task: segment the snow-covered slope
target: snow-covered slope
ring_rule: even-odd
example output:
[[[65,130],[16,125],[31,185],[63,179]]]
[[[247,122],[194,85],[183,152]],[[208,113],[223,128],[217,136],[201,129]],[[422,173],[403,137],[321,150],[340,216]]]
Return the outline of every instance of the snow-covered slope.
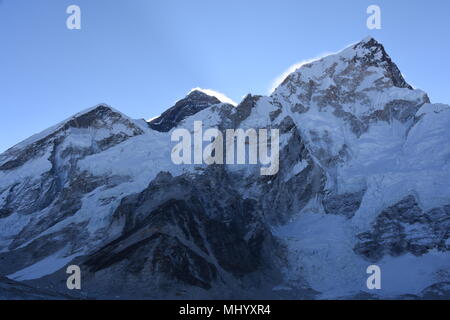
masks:
[[[364,273],[369,261],[380,265],[386,276],[383,295],[417,294],[432,282],[447,281],[450,259],[448,242],[449,234],[450,167],[448,163],[450,152],[448,124],[450,113],[447,106],[430,104],[426,94],[407,85],[397,68],[386,54],[383,47],[371,37],[341,52],[304,66],[288,77],[271,97],[284,106],[283,113],[289,114],[294,120],[306,141],[308,148],[327,173],[327,180],[323,195],[316,199],[294,219],[293,223],[280,227],[279,232],[287,237],[294,253],[292,264],[300,273],[289,277],[305,277],[313,288],[329,296],[355,293],[360,290],[366,291],[364,279],[368,276]],[[343,215],[345,219],[329,215]]]
[[[408,85],[382,45],[372,38],[367,38],[341,52],[304,65],[294,72],[269,96],[247,96],[236,108],[196,90],[150,123],[130,119],[104,104],[83,112],[15,146],[0,156],[0,274],[31,285],[48,286],[64,294],[64,266],[75,263],[82,267],[84,293],[97,297],[268,298],[311,298],[418,297],[449,296],[450,266],[450,144],[450,106],[432,103],[425,93]],[[177,127],[193,131],[194,121],[203,121],[204,128],[276,128],[280,130],[280,170],[275,176],[260,176],[258,165],[174,165],[171,160],[171,132]],[[373,263],[382,268],[382,290],[371,291],[366,288],[366,269]]]

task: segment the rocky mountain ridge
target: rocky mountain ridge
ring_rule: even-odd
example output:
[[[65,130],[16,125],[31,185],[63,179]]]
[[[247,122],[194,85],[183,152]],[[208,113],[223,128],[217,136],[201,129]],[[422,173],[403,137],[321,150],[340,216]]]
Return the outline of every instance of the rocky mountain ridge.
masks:
[[[367,38],[341,52],[304,65],[294,72],[269,96],[248,96],[236,107],[195,90],[151,122],[131,119],[106,105],[100,105],[79,114],[23,142],[0,155],[0,274],[32,287],[46,288],[67,296],[65,266],[78,263],[83,271],[83,294],[88,297],[128,298],[355,298],[367,296],[378,298],[449,296],[446,283],[450,281],[450,188],[449,105],[431,104],[427,94],[408,85],[382,45],[372,38]],[[280,130],[280,170],[275,176],[260,176],[259,165],[174,165],[171,161],[171,131],[178,127],[192,130],[194,121],[202,121],[205,128],[214,127],[221,129],[275,128]],[[375,262],[383,271],[383,289],[378,292],[368,291],[366,267]]]

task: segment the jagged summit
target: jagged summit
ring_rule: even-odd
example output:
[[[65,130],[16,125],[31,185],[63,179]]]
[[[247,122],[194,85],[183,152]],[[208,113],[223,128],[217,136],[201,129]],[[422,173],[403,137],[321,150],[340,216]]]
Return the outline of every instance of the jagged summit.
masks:
[[[142,131],[134,122],[134,121],[119,111],[106,104],[102,103],[81,111],[53,126],[46,129],[41,132],[36,134],[14,146],[5,152],[6,153],[14,152],[15,150],[19,150],[33,144],[42,142],[53,137],[59,133],[63,132],[72,128],[85,128],[83,129],[92,128],[97,128],[97,129],[110,127],[116,123],[122,123],[126,126],[135,130],[136,134],[142,133]]]
[[[200,100],[204,99],[207,100],[211,98],[215,98],[220,101],[220,100],[213,96],[208,94],[203,91],[197,89],[193,89],[192,91],[188,93],[188,95],[183,99],[196,99]]]
[[[354,45],[353,48],[357,53],[356,57],[360,58],[370,66],[382,66],[386,68],[389,77],[392,79],[394,86],[401,88],[413,89],[405,80],[396,64],[394,63],[382,44],[372,37],[367,37],[360,42]]]
[[[158,118],[154,119],[149,122],[149,127],[157,131],[163,132],[167,132],[174,128],[179,123],[187,117],[197,113],[213,105],[221,103],[221,102],[218,98],[209,95],[199,90],[193,90],[184,98],[178,101],[174,106],[170,108],[159,116]]]
[[[362,128],[366,127],[367,121],[389,117],[393,113],[389,111],[397,100],[409,101],[403,103],[403,109],[407,110],[408,116],[402,117],[402,121],[412,116],[423,103],[429,102],[428,96],[422,90],[415,90],[406,82],[397,66],[389,56],[381,43],[370,36],[337,53],[303,65],[287,77],[271,96],[277,100],[282,101],[287,99],[300,105],[309,107],[321,111],[332,110],[341,117],[352,118],[355,123],[361,121],[365,123]]]
[[[65,128],[72,127],[81,127],[86,128],[94,125],[100,120],[104,121],[108,119],[112,119],[129,118],[124,115],[119,111],[106,104],[99,104],[95,106],[78,113],[65,122]]]
[[[344,49],[344,50],[352,47],[355,48],[359,47],[358,46],[377,47],[383,47],[383,44],[377,40],[377,39],[372,36],[367,36],[361,40],[360,41],[353,44]]]
[[[394,63],[386,51],[383,45],[370,35],[359,42],[348,47],[334,54],[329,55],[317,60],[305,64],[289,75],[282,83],[279,87],[283,91],[286,86],[293,87],[299,87],[299,82],[314,84],[322,88],[332,85],[347,87],[349,91],[363,88],[357,86],[361,84],[367,87],[371,87],[392,86],[400,88],[413,89],[405,80],[396,64]],[[277,88],[274,92],[281,92]],[[364,83],[364,79],[370,82]],[[373,74],[377,74],[376,78]]]
[[[370,58],[377,60],[379,59],[384,60],[389,57],[386,52],[383,45],[374,38],[369,36],[360,41],[353,45],[348,47],[340,52],[344,53],[344,52],[352,50],[355,51],[355,55],[358,57],[362,57],[367,56]],[[376,53],[381,53],[381,55],[377,56]]]
[[[360,41],[361,42],[369,42],[373,40],[377,41],[375,39],[375,38],[369,35],[370,36],[366,36],[365,38]]]
[[[85,149],[83,152],[85,155],[97,151],[106,149],[133,136],[143,134],[146,128],[136,121],[129,118],[106,104],[100,104],[80,112],[56,125],[49,128],[23,141],[9,149],[4,153],[0,155],[0,170],[10,170],[22,166],[28,161],[34,159],[47,151],[56,149],[62,146],[80,150]]]

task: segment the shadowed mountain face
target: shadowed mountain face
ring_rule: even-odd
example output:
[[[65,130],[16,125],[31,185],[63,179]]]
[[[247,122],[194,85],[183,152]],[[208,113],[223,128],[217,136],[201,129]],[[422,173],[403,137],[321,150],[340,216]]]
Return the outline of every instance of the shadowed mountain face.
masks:
[[[78,296],[97,298],[378,298],[414,298],[449,297],[450,265],[450,185],[450,148],[450,105],[430,104],[427,94],[408,85],[382,45],[372,38],[368,38],[342,51],[305,65],[287,77],[271,96],[247,96],[236,108],[200,91],[193,91],[153,121],[133,120],[106,105],[96,106],[22,142],[0,155],[0,277],[0,287],[5,288],[2,298],[49,298],[75,296],[67,290],[65,268],[74,263],[82,269],[82,289]],[[171,160],[172,144],[170,131],[175,128],[193,129],[193,121],[202,121],[204,128],[235,129],[280,129],[279,171],[274,176],[260,176],[260,165],[174,165]],[[382,290],[375,292],[366,289],[367,267],[375,263],[380,266],[384,279]]]
[[[47,299],[54,300],[64,300],[74,298],[67,295],[66,296],[59,293],[52,292],[48,290],[40,290],[24,284],[9,279],[4,277],[0,277],[0,300],[12,299],[15,300],[40,300]]]
[[[149,126],[153,129],[162,132],[167,132],[178,125],[181,121],[188,117],[193,115],[213,105],[221,103],[216,97],[210,96],[200,91],[196,90],[191,92],[188,96],[183,99],[179,101],[172,107],[166,111],[158,117],[149,122]]]

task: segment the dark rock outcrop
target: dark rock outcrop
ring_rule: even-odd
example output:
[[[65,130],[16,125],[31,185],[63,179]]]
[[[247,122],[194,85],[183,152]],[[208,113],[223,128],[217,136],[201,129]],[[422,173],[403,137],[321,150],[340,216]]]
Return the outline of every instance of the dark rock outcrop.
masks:
[[[210,96],[198,90],[193,90],[188,96],[181,100],[177,102],[174,106],[170,108],[159,116],[158,118],[154,119],[148,123],[149,127],[157,131],[163,132],[167,132],[178,125],[182,120],[199,112],[213,105],[220,103],[220,100],[213,96]]]

